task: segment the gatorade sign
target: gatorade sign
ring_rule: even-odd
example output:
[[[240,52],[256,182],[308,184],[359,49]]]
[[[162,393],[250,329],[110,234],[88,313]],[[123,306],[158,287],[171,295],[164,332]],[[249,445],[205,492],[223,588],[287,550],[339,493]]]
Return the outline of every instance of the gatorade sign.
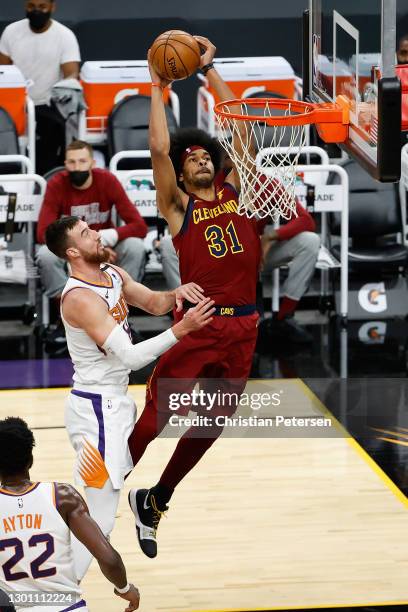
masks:
[[[366,344],[384,344],[385,340],[387,326],[386,322],[382,321],[368,321],[363,324],[360,328],[358,332],[358,336],[360,341]]]
[[[368,283],[362,286],[358,293],[358,301],[361,307],[366,311],[370,313],[380,313],[387,310],[387,299],[384,282],[378,283]]]
[[[313,208],[314,212],[333,212],[342,210],[343,198],[343,193],[344,189],[342,185],[316,185],[314,189],[315,191],[314,206]],[[306,199],[307,187],[304,185],[297,185],[295,188],[295,193],[302,205],[306,208]]]

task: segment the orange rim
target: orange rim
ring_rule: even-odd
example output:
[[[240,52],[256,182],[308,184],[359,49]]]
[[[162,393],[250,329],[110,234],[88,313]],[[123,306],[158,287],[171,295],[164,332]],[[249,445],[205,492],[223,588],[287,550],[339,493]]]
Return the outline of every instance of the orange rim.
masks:
[[[348,136],[349,114],[349,102],[342,96],[338,96],[335,103],[309,103],[291,99],[255,98],[237,99],[217,103],[214,108],[215,114],[227,120],[232,119],[250,122],[260,122],[265,123],[269,126],[290,126],[316,124],[320,134],[326,142],[344,142]],[[280,110],[290,110],[293,114],[282,116],[249,115],[236,112],[232,108],[241,105],[247,105],[260,108],[268,107]]]
[[[343,118],[344,109],[340,102],[332,103],[308,103],[292,99],[250,98],[244,99],[236,99],[217,103],[214,108],[216,114],[225,118],[231,118],[246,121],[261,121],[271,125],[299,125],[331,121],[334,122],[338,121],[342,122]],[[222,108],[237,106],[242,104],[254,107],[270,107],[281,110],[290,109],[294,114],[283,116],[247,115],[240,113],[226,111]]]

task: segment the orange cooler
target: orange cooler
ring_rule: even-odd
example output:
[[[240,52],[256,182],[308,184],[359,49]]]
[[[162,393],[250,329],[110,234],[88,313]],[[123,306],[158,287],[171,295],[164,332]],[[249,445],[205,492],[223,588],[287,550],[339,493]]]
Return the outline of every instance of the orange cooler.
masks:
[[[151,95],[151,79],[146,59],[138,61],[87,61],[82,65],[80,76],[84,91],[85,100],[87,104],[87,130],[95,132],[102,132],[106,130],[108,116],[118,99],[118,94],[131,95]],[[165,97],[167,102],[169,92],[165,91]]]
[[[26,100],[27,92],[26,81],[21,72],[15,65],[2,65],[0,68],[0,106],[4,108],[10,115],[14,121],[18,135],[24,135],[26,127]]]
[[[272,57],[254,57],[232,58],[215,58],[214,63],[215,67],[222,77],[229,85],[237,98],[248,97],[248,91],[254,87],[265,87],[266,90],[291,98],[295,97],[295,86],[296,78],[292,67],[286,59],[278,56]],[[217,103],[218,101],[214,92],[209,88]]]

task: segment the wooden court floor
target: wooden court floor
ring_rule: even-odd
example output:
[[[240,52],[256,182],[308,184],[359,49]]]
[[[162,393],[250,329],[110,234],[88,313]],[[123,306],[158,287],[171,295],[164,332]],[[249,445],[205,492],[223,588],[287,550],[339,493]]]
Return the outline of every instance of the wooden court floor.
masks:
[[[176,443],[175,439],[159,439],[153,442],[127,482],[120,504],[112,541],[123,557],[130,578],[141,590],[141,612],[179,612],[253,610],[357,604],[408,603],[408,501],[353,440],[343,438],[323,439],[311,438],[247,439],[220,439],[175,492],[168,515],[159,526],[159,556],[153,560],[144,557],[138,548],[131,514],[127,504],[127,491],[131,485],[149,486],[156,482]],[[36,390],[0,391],[0,418],[14,414],[23,417],[35,431],[37,443],[32,479],[71,482],[73,454],[63,427],[63,407],[67,389]],[[82,586],[91,612],[122,612],[126,606],[112,594],[112,589],[94,562]],[[301,414],[318,414],[319,404],[299,380],[280,381],[293,399],[294,410]],[[129,388],[139,407],[143,406],[144,386]]]

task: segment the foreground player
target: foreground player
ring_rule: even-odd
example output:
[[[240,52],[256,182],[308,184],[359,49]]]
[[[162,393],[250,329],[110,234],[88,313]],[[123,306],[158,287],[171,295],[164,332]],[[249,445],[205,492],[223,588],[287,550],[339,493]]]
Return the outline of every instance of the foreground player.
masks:
[[[220,155],[216,142],[200,130],[182,130],[175,134],[171,146],[161,90],[169,83],[159,78],[149,60],[149,65],[153,84],[150,123],[150,148],[159,210],[168,222],[174,245],[179,257],[180,273],[183,283],[195,280],[216,303],[216,311],[212,322],[202,331],[185,338],[161,357],[148,384],[145,408],[129,440],[129,446],[134,464],[138,463],[147,446],[165,426],[171,415],[167,404],[158,406],[158,382],[164,379],[193,379],[207,377],[222,379],[216,384],[230,392],[233,379],[238,382],[234,392],[242,392],[250,372],[257,334],[256,287],[260,257],[260,241],[254,222],[237,213],[239,181],[235,168],[230,172],[222,185],[215,185],[214,178],[219,167]],[[181,438],[158,483],[150,489],[130,490],[129,501],[135,515],[139,543],[146,556],[155,557],[157,553],[156,531],[161,516],[176,486],[197,463],[222,432],[222,428],[214,422],[208,426],[191,427]],[[208,39],[197,36],[197,41],[205,50],[200,63],[210,85],[220,100],[234,99],[234,95],[212,64],[215,48]],[[236,405],[216,406],[211,415],[231,415],[236,411]]]
[[[75,470],[75,482],[84,486],[90,513],[107,537],[112,530],[124,477],[131,471],[133,464],[126,442],[135,424],[137,407],[127,393],[130,370],[138,370],[153,361],[189,333],[200,329],[211,322],[212,302],[204,298],[200,287],[192,283],[170,292],[155,292],[132,280],[125,271],[115,266],[103,264],[107,256],[98,232],[89,228],[86,222],[76,217],[66,217],[56,221],[47,228],[46,235],[47,246],[54,254],[67,260],[71,268],[71,275],[62,293],[61,315],[66,331],[67,344],[74,367],[74,387],[67,400],[65,418],[66,429],[77,455]],[[160,335],[135,345],[131,341],[127,317],[129,303],[155,315],[165,314],[177,305],[180,310],[184,298],[199,304],[187,312],[180,322]],[[74,540],[74,553],[78,580],[82,579],[92,561],[89,552]]]
[[[120,556],[110,544],[89,514],[86,504],[78,492],[68,484],[39,482],[32,482],[29,473],[33,463],[33,448],[35,444],[33,433],[22,419],[9,417],[0,422],[0,587],[11,595],[18,610],[41,612],[67,612],[73,610],[86,612],[87,608],[76,580],[71,549],[71,532],[77,537],[96,559],[103,574],[115,587],[115,594],[130,602],[126,612],[137,610],[139,606],[139,591],[127,582],[126,571]],[[32,606],[19,606],[19,602],[27,604],[32,601]]]

